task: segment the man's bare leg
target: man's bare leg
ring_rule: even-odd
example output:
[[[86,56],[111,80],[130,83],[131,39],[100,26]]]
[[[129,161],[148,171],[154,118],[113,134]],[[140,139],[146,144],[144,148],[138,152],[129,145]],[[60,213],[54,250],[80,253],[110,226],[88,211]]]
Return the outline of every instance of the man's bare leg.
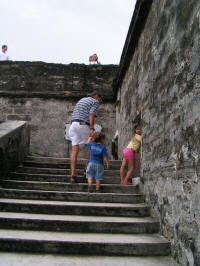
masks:
[[[79,150],[79,145],[74,145],[73,147],[72,145],[72,150],[70,158],[71,173],[71,177],[74,177],[76,174],[76,168],[77,158]],[[75,179],[74,178],[69,179],[71,180],[71,182],[75,182]],[[74,181],[72,180],[74,179]]]

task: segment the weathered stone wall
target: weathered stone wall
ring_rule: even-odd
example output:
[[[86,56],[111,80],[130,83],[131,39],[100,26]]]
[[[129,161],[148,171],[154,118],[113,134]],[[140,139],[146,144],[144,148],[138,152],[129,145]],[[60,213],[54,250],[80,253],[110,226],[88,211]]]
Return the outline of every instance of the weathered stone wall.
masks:
[[[0,96],[7,96],[7,95],[15,97],[32,97],[36,96],[43,97],[66,98],[80,98],[86,95],[96,89],[102,93],[106,100],[113,100],[112,83],[118,67],[115,65],[95,65],[73,64],[66,65],[60,64],[55,64],[39,62],[22,62],[0,61]]]
[[[24,158],[28,153],[29,152],[30,134],[30,127],[29,127],[27,122],[21,121],[7,121],[5,122],[1,122],[0,125],[0,180],[7,175],[8,172],[16,168],[16,166],[23,162]]]
[[[69,123],[76,101],[74,100],[45,99],[35,98],[18,98],[14,99],[6,98],[1,98],[0,101],[1,110],[0,117],[1,120],[27,120],[31,126],[31,135],[30,152],[37,155],[61,157],[69,157],[69,151],[71,148],[67,146],[69,145],[64,138],[65,130],[65,123]],[[95,123],[102,124],[107,137],[107,143],[109,154],[111,154],[111,139],[115,131],[115,106],[110,103],[100,104],[99,111],[99,115],[95,122]],[[79,154],[80,157],[85,156],[85,152]]]
[[[142,123],[141,172],[146,199],[151,204],[153,213],[161,220],[161,231],[172,243],[172,254],[183,265],[200,265],[200,59],[200,2],[196,0],[188,1],[184,0],[164,1],[154,0],[151,7],[145,26],[140,35],[129,66],[118,91],[117,112],[117,127],[119,131],[119,155],[132,134],[132,124],[137,112],[141,111]]]
[[[70,122],[72,112],[76,103],[81,97],[85,97],[95,89],[99,90],[103,94],[104,101],[99,108],[99,115],[95,122],[102,125],[107,137],[107,144],[109,153],[111,154],[111,139],[115,131],[115,109],[112,88],[112,83],[118,66],[112,65],[90,65],[92,66],[73,64],[68,65],[54,64],[50,64],[38,62],[34,63],[30,62],[0,62],[0,120],[24,120],[28,121],[31,127],[31,138],[30,151],[31,153],[45,156],[68,157],[70,148],[64,138],[64,134],[65,124]],[[84,151],[79,154],[80,157],[85,156]]]

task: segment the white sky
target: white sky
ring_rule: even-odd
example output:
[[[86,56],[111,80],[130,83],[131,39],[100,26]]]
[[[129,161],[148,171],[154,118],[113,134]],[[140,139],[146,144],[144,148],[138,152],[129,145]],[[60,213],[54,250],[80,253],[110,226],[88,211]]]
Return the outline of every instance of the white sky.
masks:
[[[4,44],[8,44],[8,54],[11,60],[24,61],[39,61],[59,63],[83,63],[88,64],[89,54],[97,53],[99,60],[102,64],[118,64],[125,41],[135,4],[135,0],[0,0],[0,47]]]

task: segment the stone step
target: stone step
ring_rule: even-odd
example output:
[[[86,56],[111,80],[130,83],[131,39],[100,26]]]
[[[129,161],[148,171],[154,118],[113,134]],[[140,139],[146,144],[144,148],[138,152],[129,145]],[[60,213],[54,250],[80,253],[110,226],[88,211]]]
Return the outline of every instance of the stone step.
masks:
[[[70,158],[61,158],[51,157],[35,156],[27,156],[26,159],[28,161],[38,162],[51,163],[62,163],[60,164],[70,163]],[[121,162],[123,162],[120,160],[109,160],[110,165],[112,166],[116,166],[120,167],[121,166]],[[81,166],[85,166],[86,162],[86,159],[79,159],[78,157],[78,164],[83,165]]]
[[[139,256],[135,257],[129,256],[95,256],[87,255],[83,256],[75,255],[57,255],[45,254],[45,256],[42,254],[27,253],[27,254],[12,252],[14,253],[6,252],[0,252],[1,261],[2,265],[7,266],[37,266],[35,265],[44,266],[102,266],[115,266],[113,265],[120,266],[179,266],[172,258],[167,256],[143,257]]]
[[[124,203],[140,203],[144,202],[144,195],[140,194],[110,193],[98,193],[76,192],[68,192],[52,191],[30,190],[5,189],[1,188],[0,189],[0,197],[5,198],[14,198],[27,199],[48,200],[66,201],[70,201],[97,202],[103,202]]]
[[[150,215],[150,207],[143,203],[139,204],[114,203],[82,202],[65,202],[53,201],[31,200],[0,198],[0,211],[7,212],[23,212],[27,213],[50,214],[57,214],[70,215],[99,216],[136,217],[146,217]]]
[[[43,168],[29,167],[25,167],[19,166],[17,169],[18,172],[25,173],[31,173],[48,174],[65,175],[70,175],[70,169],[65,169],[47,168]],[[104,170],[104,177],[109,176],[115,177],[118,181],[119,183],[119,170]],[[76,174],[79,175],[83,175],[84,171],[79,169],[77,169]]]
[[[36,174],[31,173],[11,172],[7,178],[7,179],[11,180],[15,179],[14,180],[40,181],[43,182],[69,182],[70,175],[65,175],[47,174],[40,174],[36,173]],[[101,182],[104,184],[120,184],[120,180],[119,176],[118,178],[110,176],[104,176],[104,181]],[[77,176],[77,183],[87,183],[87,179],[82,175],[82,176]]]
[[[80,192],[88,192],[88,184],[84,183],[77,183],[73,184],[64,182],[50,182],[32,181],[28,181],[8,180],[3,180],[2,183],[2,187],[5,188],[24,189],[28,190],[33,189],[33,190],[58,191]],[[102,193],[127,193],[131,194],[131,193],[135,194],[139,192],[139,188],[135,186],[131,185],[127,186],[123,186],[114,184],[103,184],[102,183],[101,188]],[[95,184],[93,184],[93,191],[95,191]]]
[[[159,229],[159,223],[148,217],[144,218],[120,217],[102,217],[86,216],[64,215],[30,214],[25,213],[5,212],[0,212],[0,229],[13,229],[32,230],[53,231],[57,232],[61,231],[66,232],[78,232],[101,233],[116,233],[129,234],[133,233],[137,234],[142,233],[157,233]]]
[[[114,234],[92,233],[51,232],[41,231],[10,230],[9,230],[2,229],[0,232],[0,251],[7,251],[38,252],[56,254],[91,255],[118,255],[141,256],[166,256],[170,254],[170,245],[168,241],[156,234],[149,235],[147,234]]]
[[[70,163],[68,162],[62,162],[64,163],[58,162],[53,162],[35,161],[27,161],[27,160],[23,162],[23,165],[26,167],[30,167],[47,168],[64,169],[70,169]],[[120,167],[119,165],[111,164],[109,165],[109,170],[118,170],[119,172]],[[80,169],[83,170],[85,166],[86,165],[80,164],[82,163],[78,163],[77,162],[76,169]]]

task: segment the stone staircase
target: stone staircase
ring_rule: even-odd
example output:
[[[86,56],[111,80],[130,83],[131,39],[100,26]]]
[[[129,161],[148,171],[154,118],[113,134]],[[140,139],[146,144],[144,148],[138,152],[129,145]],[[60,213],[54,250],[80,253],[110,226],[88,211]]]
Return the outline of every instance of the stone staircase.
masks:
[[[150,217],[150,208],[144,201],[144,195],[140,193],[139,188],[134,186],[123,186],[119,185],[119,175],[120,161],[110,161],[110,170],[105,170],[104,184],[102,186],[103,193],[88,193],[86,180],[83,176],[83,172],[84,160],[79,160],[77,167],[78,183],[74,184],[69,184],[69,179],[70,167],[68,159],[61,159],[29,156],[24,162],[23,166],[19,166],[16,172],[10,173],[6,180],[3,180],[0,192],[0,251],[21,252],[80,255],[127,256],[168,256],[170,253],[170,243],[159,235],[159,223]],[[162,265],[173,265],[170,259],[170,264],[164,264],[165,258]]]

